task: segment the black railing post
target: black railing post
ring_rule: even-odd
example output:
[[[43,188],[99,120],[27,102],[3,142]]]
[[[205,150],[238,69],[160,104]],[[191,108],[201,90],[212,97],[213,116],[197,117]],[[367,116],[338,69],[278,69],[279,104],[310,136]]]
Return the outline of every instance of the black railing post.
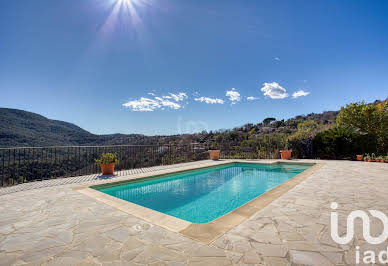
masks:
[[[78,175],[81,175],[81,168],[82,164],[81,159],[81,147],[78,147]]]
[[[43,158],[43,148],[41,148],[41,155],[39,159],[40,163],[39,161],[40,167],[40,177],[42,181],[43,179],[43,162],[42,164]]]
[[[58,162],[57,153],[57,149],[55,146],[54,151],[54,169],[56,169],[58,164],[59,164]],[[54,174],[55,178],[57,178],[57,175],[55,171]]]
[[[9,151],[8,154],[8,166],[7,164],[8,172],[12,171],[10,169],[10,165],[11,159],[10,161],[11,155],[11,149],[7,150]],[[14,175],[10,174],[12,178],[12,182],[13,180],[13,176]],[[9,184],[9,181],[8,182]]]
[[[4,187],[4,183],[5,171],[5,160],[4,158],[5,154],[5,150],[2,150],[2,187]]]
[[[13,179],[13,184],[15,183],[16,175],[17,177],[16,170],[17,172],[16,165],[16,149],[14,149],[13,152],[13,174],[14,172]]]

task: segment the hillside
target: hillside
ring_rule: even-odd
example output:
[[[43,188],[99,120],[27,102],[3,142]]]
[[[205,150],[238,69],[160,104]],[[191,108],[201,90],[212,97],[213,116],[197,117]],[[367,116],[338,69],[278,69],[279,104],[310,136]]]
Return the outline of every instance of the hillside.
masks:
[[[223,134],[227,132],[239,132],[244,135],[244,132],[251,131],[254,127],[257,134],[269,132],[262,130],[271,127],[276,128],[277,132],[282,131],[289,134],[300,122],[308,120],[313,120],[321,124],[334,123],[338,112],[324,112],[320,114],[312,114],[296,117],[288,120],[275,121],[268,125],[261,123],[255,124],[248,124],[231,130],[211,132],[205,132],[197,134],[191,134],[167,136],[146,136],[139,134],[127,134],[95,135],[71,123],[56,120],[52,120],[40,115],[34,113],[16,109],[0,108],[0,147],[31,146],[55,146],[78,145],[120,145],[131,144],[135,145],[146,144],[169,143],[206,142],[214,140],[214,134]]]
[[[148,144],[154,140],[152,138],[137,134],[125,135],[120,134],[104,135],[95,135],[71,123],[56,120],[52,120],[40,115],[34,113],[16,109],[0,108],[0,147],[31,146],[45,146],[78,145],[98,145],[121,144]]]

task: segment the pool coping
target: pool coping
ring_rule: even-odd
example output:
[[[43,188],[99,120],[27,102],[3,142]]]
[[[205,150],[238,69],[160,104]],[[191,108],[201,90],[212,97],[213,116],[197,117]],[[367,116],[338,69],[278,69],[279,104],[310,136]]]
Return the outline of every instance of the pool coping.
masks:
[[[324,165],[324,163],[315,163],[297,162],[278,160],[271,162],[264,162],[249,160],[225,160],[206,166],[201,165],[192,167],[186,167],[180,170],[174,169],[161,171],[159,174],[152,173],[140,174],[133,178],[123,177],[119,181],[105,180],[92,185],[78,186],[73,188],[81,193],[122,211],[159,226],[205,244],[209,244],[236,226],[240,224],[300,183]],[[226,214],[208,223],[200,224],[192,223],[160,212],[129,202],[96,190],[95,187],[109,186],[123,184],[152,178],[156,178],[171,174],[190,171],[239,162],[242,163],[265,164],[277,164],[281,163],[294,164],[307,164],[312,166],[301,173],[286,181]]]

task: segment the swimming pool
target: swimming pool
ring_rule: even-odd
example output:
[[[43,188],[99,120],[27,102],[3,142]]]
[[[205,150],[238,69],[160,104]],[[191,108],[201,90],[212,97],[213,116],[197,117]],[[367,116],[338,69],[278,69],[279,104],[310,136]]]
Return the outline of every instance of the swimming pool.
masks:
[[[280,163],[274,164],[233,163],[224,165],[178,173],[114,186],[96,189],[99,191],[159,212],[191,222],[200,224],[210,222],[230,212],[311,167],[313,165]]]

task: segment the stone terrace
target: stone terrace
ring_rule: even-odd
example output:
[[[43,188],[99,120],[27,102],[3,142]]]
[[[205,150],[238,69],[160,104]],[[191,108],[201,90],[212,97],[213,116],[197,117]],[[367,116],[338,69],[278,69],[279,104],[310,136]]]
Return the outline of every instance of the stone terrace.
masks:
[[[187,265],[355,265],[355,247],[360,245],[360,250],[371,249],[376,251],[387,250],[388,242],[378,245],[369,245],[364,241],[360,224],[356,223],[356,235],[352,242],[346,245],[338,245],[330,238],[330,202],[337,201],[342,225],[346,214],[353,210],[365,210],[374,209],[388,214],[388,164],[341,161],[316,161],[326,164],[301,183],[280,197],[248,219],[208,245],[205,245],[144,221],[86,196],[73,189],[80,182],[32,189],[28,187],[21,191],[0,196],[0,265]],[[372,218],[372,235],[379,235],[382,230],[382,224]],[[213,164],[208,161],[196,162],[201,165]],[[340,231],[345,233],[345,228],[340,225]],[[93,184],[93,180],[87,180],[89,184]],[[311,160],[300,160],[308,162],[315,162]],[[174,166],[178,171],[181,166]]]

